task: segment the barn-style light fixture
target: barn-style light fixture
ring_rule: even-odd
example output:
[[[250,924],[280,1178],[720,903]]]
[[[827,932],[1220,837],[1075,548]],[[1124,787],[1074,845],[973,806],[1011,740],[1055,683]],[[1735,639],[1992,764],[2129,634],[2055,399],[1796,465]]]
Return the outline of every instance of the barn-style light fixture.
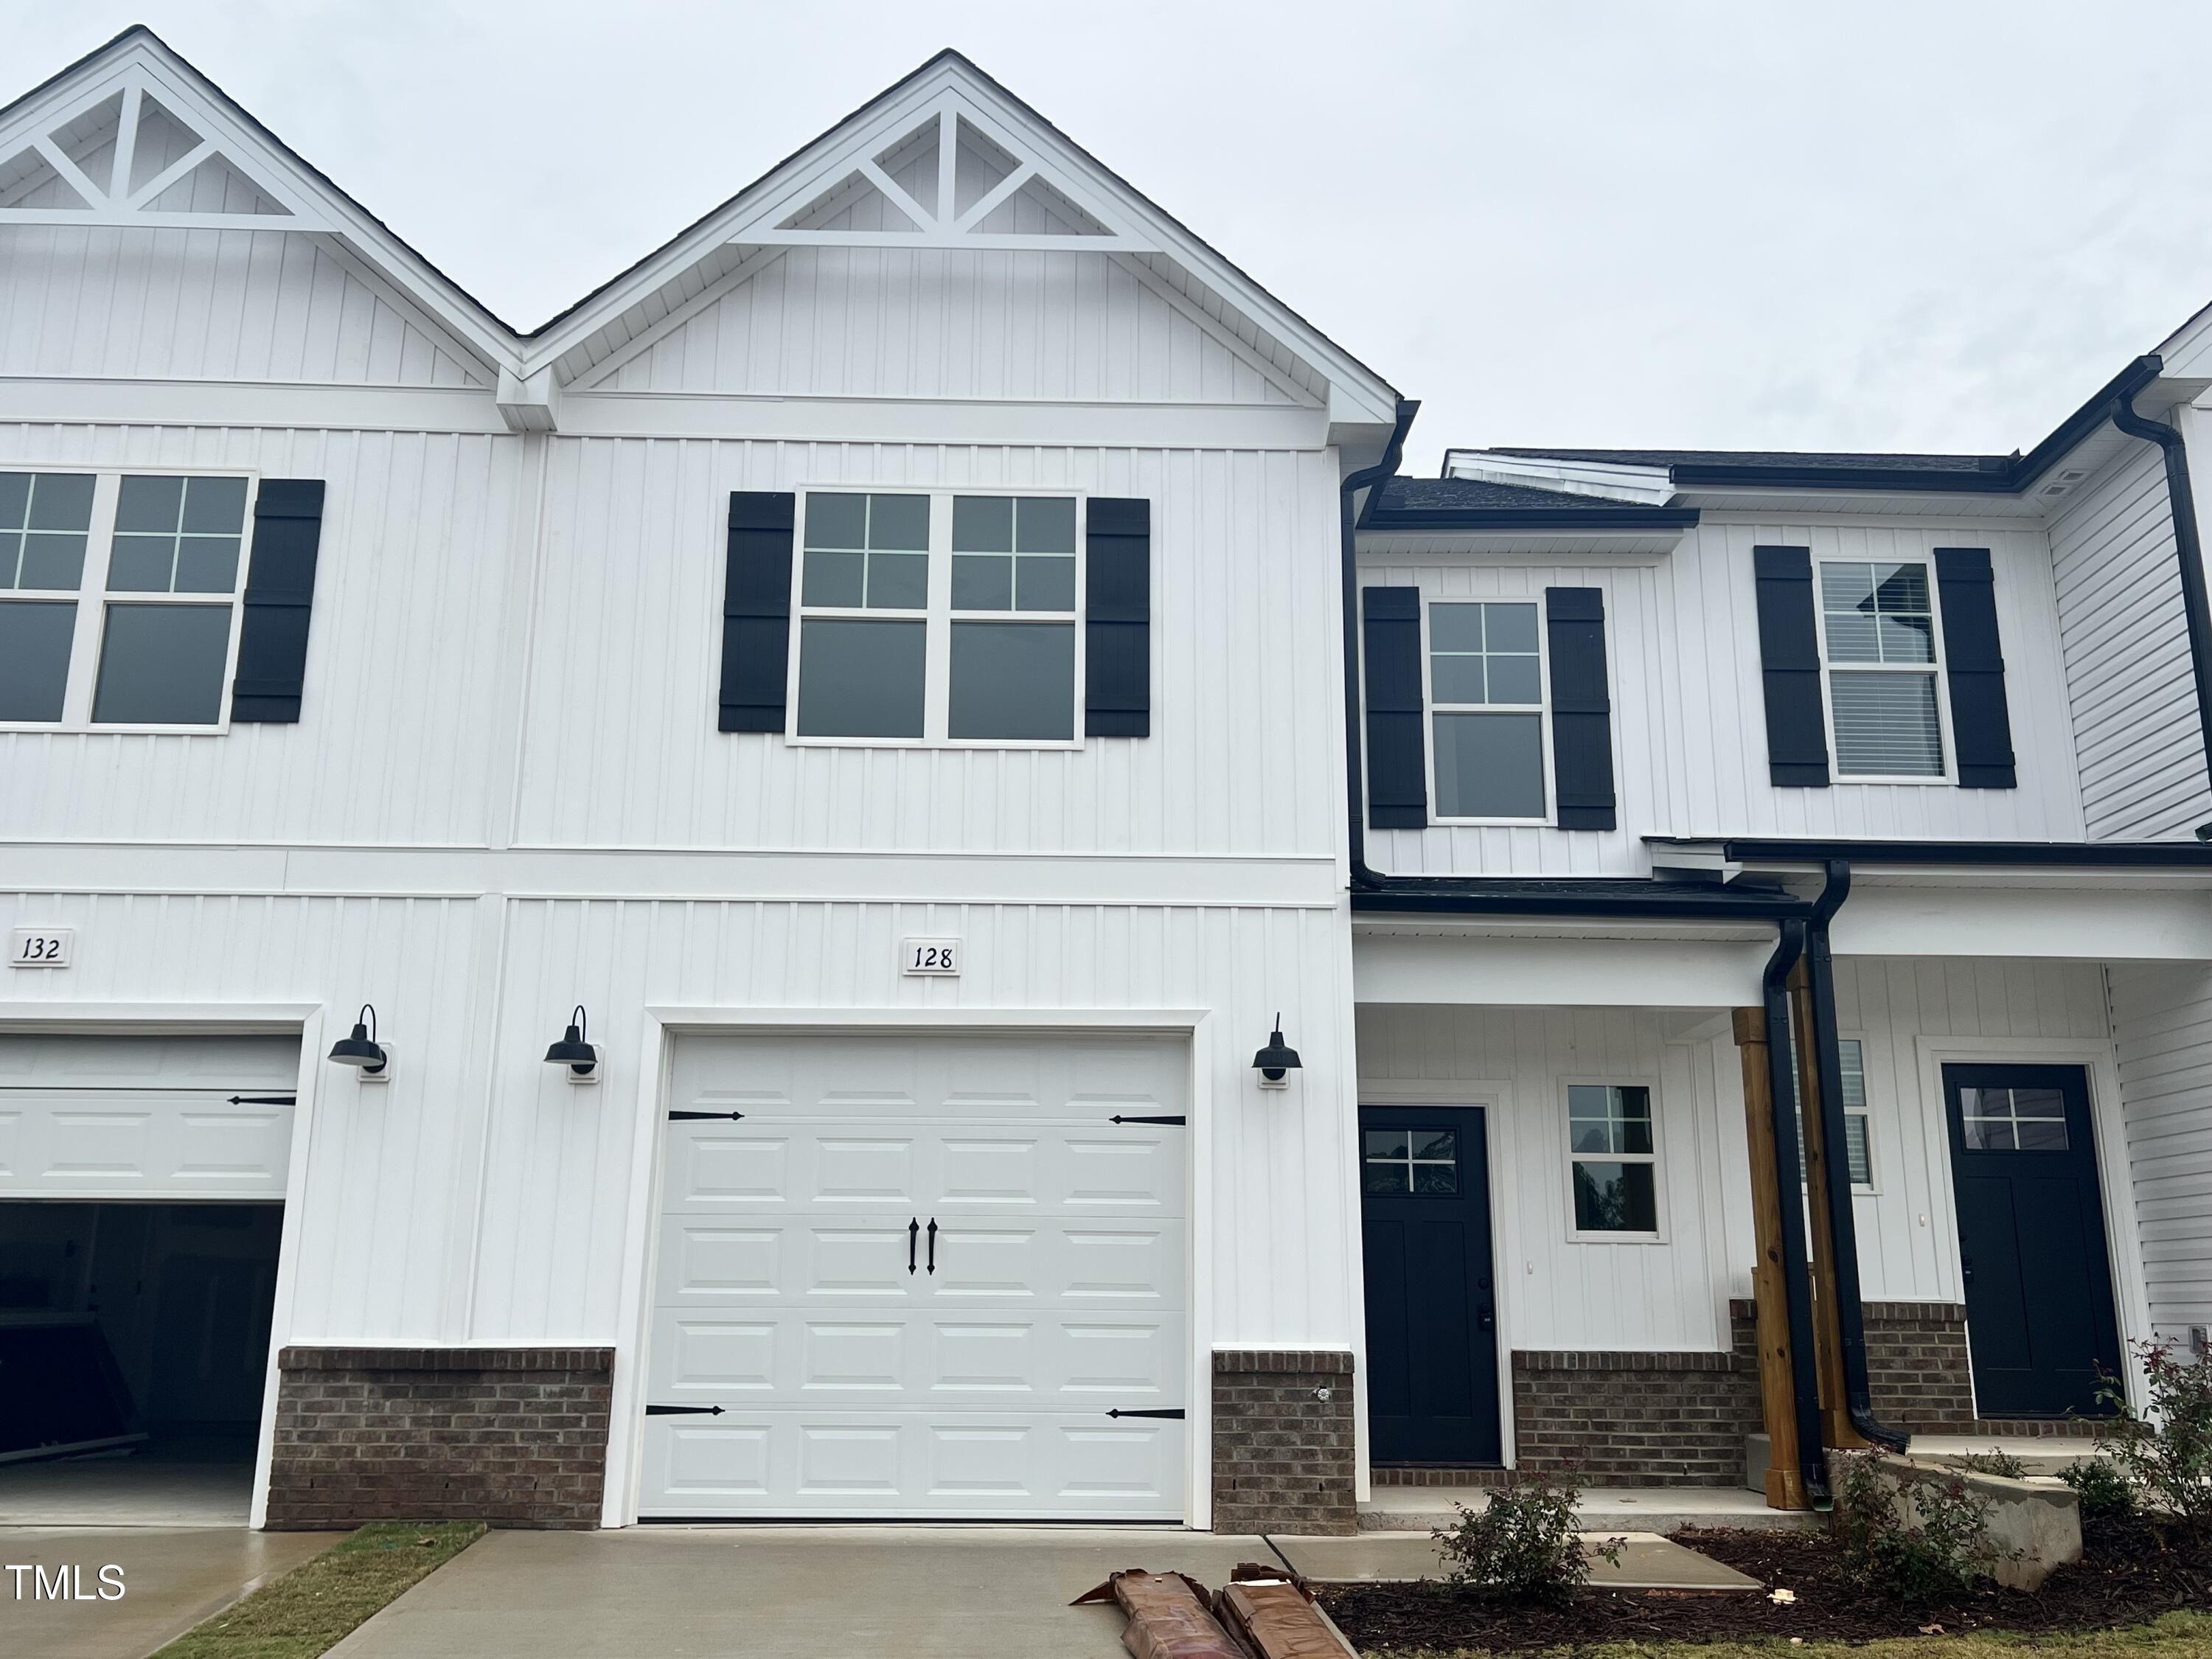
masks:
[[[363,1004],[349,1036],[335,1042],[328,1056],[330,1061],[359,1069],[363,1081],[381,1080],[389,1075],[390,1052],[375,1039],[375,1012],[372,1005]]]
[[[1297,1052],[1285,1044],[1281,1027],[1281,1017],[1278,1012],[1269,1042],[1256,1053],[1252,1064],[1260,1073],[1261,1086],[1286,1088],[1289,1071],[1303,1068]]]
[[[562,1037],[550,1045],[544,1058],[546,1064],[565,1067],[568,1079],[573,1083],[596,1082],[599,1057],[596,1048],[586,1040],[587,1017],[585,1006],[577,1004]]]

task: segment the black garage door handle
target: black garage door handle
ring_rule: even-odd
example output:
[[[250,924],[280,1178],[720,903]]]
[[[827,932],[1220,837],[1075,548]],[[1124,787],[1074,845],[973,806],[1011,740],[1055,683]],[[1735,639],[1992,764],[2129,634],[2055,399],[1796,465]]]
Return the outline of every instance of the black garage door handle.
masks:
[[[719,1406],[688,1406],[647,1404],[644,1413],[648,1417],[684,1414],[723,1414],[724,1408]]]

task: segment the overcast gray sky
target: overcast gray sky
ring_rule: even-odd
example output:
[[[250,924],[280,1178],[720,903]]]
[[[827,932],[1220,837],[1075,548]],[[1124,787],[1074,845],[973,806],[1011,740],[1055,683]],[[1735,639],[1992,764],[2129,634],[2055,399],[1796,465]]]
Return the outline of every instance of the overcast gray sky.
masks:
[[[11,97],[131,22],[143,21],[504,318],[532,326],[651,248],[946,44],[958,47],[1424,406],[1408,466],[1431,472],[1448,442],[2006,450],[2030,445],[2101,382],[2212,296],[2211,4],[2146,0],[1834,0],[1834,3],[1419,3],[1121,0],[1078,6],[959,0],[673,1],[0,0],[0,97]]]

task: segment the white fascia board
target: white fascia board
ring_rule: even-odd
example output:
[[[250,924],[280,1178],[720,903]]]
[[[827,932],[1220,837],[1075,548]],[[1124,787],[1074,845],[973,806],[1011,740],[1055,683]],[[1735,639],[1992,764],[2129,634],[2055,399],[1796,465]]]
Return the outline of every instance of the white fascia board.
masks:
[[[328,234],[341,238],[360,258],[435,319],[489,373],[518,361],[518,343],[507,326],[434,270],[368,214],[294,155],[196,69],[143,31],[130,34],[100,60],[82,65],[71,79],[19,107],[0,128],[0,155],[10,155],[132,85],[141,85],[212,143],[220,156],[285,210],[286,216],[162,216],[264,230]],[[72,213],[72,223],[116,222]]]
[[[2212,896],[2203,892],[2154,889],[2081,890],[2051,887],[1955,888],[1881,886],[1856,890],[1830,925],[1832,947],[1838,955],[2051,959],[2152,963],[2212,963]]]
[[[1771,939],[1749,941],[1383,935],[1357,932],[1352,941],[1354,1000],[1360,1004],[1545,1006],[1603,1006],[1719,1009],[1753,1006],[1759,1000],[1760,974],[1773,949]]]
[[[1563,493],[1647,505],[1667,505],[1675,496],[1669,468],[1578,459],[1505,455],[1483,450],[1454,448],[1445,452],[1444,475],[1515,486],[1547,489]]]

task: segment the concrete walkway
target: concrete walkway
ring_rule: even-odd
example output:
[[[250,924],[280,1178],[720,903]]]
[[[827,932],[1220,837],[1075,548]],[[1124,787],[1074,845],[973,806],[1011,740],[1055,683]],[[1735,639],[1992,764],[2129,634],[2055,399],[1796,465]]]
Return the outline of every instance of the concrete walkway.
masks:
[[[1807,1512],[1774,1510],[1766,1505],[1763,1495],[1737,1487],[1586,1488],[1577,1507],[1577,1522],[1584,1531],[1670,1533],[1685,1527],[1813,1528],[1823,1524],[1820,1516]],[[1422,1532],[1455,1522],[1455,1503],[1480,1511],[1489,1502],[1490,1490],[1480,1486],[1376,1486],[1370,1499],[1359,1505],[1358,1525],[1362,1530]]]
[[[259,1534],[240,1528],[0,1528],[0,1564],[74,1568],[69,1585],[93,1600],[38,1600],[33,1575],[0,1572],[0,1654],[40,1659],[140,1659],[266,1582],[330,1547],[343,1534]],[[110,1564],[123,1568],[121,1598],[100,1601],[100,1568]]]
[[[1759,1590],[1759,1582],[1652,1531],[1584,1534],[1592,1587],[1622,1590],[1660,1589],[1688,1592],[1738,1592]],[[1444,1575],[1436,1541],[1425,1533],[1364,1531],[1354,1537],[1275,1537],[1270,1540],[1277,1553],[1304,1577],[1317,1583],[1395,1582],[1440,1578]],[[1619,1559],[1607,1559],[1595,1547],[1617,1540]]]
[[[1119,1568],[1182,1569],[1215,1586],[1240,1562],[1275,1563],[1266,1540],[1157,1528],[648,1528],[595,1533],[495,1532],[424,1581],[331,1650],[330,1659],[849,1659],[872,1654],[908,1659],[1126,1659],[1119,1608],[1066,1605]]]

